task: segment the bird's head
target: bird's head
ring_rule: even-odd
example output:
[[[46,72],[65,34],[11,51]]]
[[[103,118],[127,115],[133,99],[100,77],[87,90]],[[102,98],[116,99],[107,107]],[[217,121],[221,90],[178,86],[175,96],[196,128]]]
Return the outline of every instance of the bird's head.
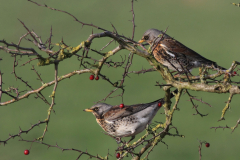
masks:
[[[142,43],[145,42],[151,45],[157,37],[160,37],[163,33],[163,32],[156,29],[150,29],[148,30],[144,33],[142,37],[138,42],[138,43]]]
[[[109,111],[113,106],[108,104],[102,103],[98,103],[94,105],[90,108],[88,109],[83,110],[87,112],[92,112],[95,117],[98,118],[98,119],[103,117],[105,113]]]

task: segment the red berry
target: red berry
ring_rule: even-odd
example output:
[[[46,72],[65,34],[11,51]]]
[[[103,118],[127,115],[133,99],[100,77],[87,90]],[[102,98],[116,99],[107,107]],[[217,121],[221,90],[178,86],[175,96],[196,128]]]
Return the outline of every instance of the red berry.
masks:
[[[120,158],[120,153],[116,153],[116,158]]]
[[[210,147],[210,144],[208,143],[205,144],[206,147]]]
[[[233,73],[233,76],[237,75],[237,72],[235,70]]]
[[[95,80],[99,80],[99,76],[97,76],[96,75]]]
[[[120,108],[124,108],[124,104],[120,104],[119,106]]]
[[[92,80],[94,79],[94,75],[90,75],[89,79]]]
[[[160,101],[158,104],[158,107],[161,107],[162,105],[162,103]]]
[[[31,152],[29,150],[25,150],[24,153],[26,155],[27,155]]]

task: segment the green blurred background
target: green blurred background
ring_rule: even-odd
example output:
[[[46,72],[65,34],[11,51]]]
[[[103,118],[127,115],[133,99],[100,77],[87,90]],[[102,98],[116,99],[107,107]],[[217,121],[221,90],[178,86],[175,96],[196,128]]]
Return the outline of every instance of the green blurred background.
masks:
[[[196,51],[205,57],[215,61],[222,66],[228,68],[233,60],[239,60],[239,39],[240,35],[239,28],[240,24],[239,20],[240,8],[231,5],[232,0],[152,0],[146,1],[140,0],[134,3],[136,29],[135,40],[139,40],[144,32],[150,28],[156,28],[162,30],[169,26],[167,33],[187,46]],[[180,133],[186,136],[186,138],[172,137],[167,137],[163,140],[168,144],[168,148],[162,143],[155,147],[149,159],[166,159],[170,160],[183,159],[199,159],[198,148],[199,140],[210,142],[211,147],[202,147],[202,160],[223,159],[239,160],[240,154],[239,150],[240,145],[239,140],[240,127],[231,134],[231,130],[209,129],[213,126],[225,125],[234,126],[239,118],[239,95],[235,96],[231,104],[231,109],[227,112],[225,121],[217,122],[228,98],[228,94],[216,94],[196,92],[191,91],[190,93],[197,96],[212,105],[212,107],[196,102],[199,106],[199,111],[204,114],[210,114],[206,117],[193,116],[194,112],[187,96],[183,95],[179,105],[180,111],[175,113],[173,125],[177,127]],[[52,114],[47,132],[44,141],[49,144],[57,144],[64,148],[75,148],[85,151],[86,149],[92,154],[106,155],[109,149],[111,155],[110,159],[116,159],[114,151],[117,147],[116,141],[105,135],[97,124],[93,115],[82,111],[90,107],[97,101],[105,97],[113,88],[110,84],[103,80],[95,81],[89,81],[90,74],[82,74],[60,82],[57,89],[55,110],[57,114]],[[1,18],[0,33],[0,38],[8,41],[18,43],[19,37],[27,32],[17,18],[23,21],[29,29],[33,29],[45,41],[49,36],[51,25],[53,30],[52,42],[58,42],[63,38],[66,44],[74,46],[87,39],[92,31],[91,27],[84,26],[83,28],[68,15],[37,6],[25,0],[1,0],[0,11]],[[46,4],[51,7],[64,10],[73,14],[80,20],[86,23],[92,23],[108,30],[112,30],[111,23],[115,26],[119,34],[131,37],[132,29],[132,23],[128,20],[132,19],[130,0],[115,1],[109,0],[67,0],[37,0],[42,4]],[[46,118],[48,106],[33,96],[13,104],[0,107],[0,139],[5,140],[9,134],[17,134],[20,126],[23,130],[29,129],[30,125]],[[7,145],[0,144],[0,160],[7,160],[32,160],[55,159],[59,160],[76,159],[79,154],[70,150],[62,153],[60,149],[52,148],[39,144],[33,142],[29,156],[23,154],[24,150],[30,148],[31,143],[21,142],[16,138],[13,140],[9,140]],[[154,86],[157,81],[164,82],[158,72],[139,75],[130,75],[130,78],[126,78],[124,100],[125,104],[147,103],[162,97],[164,91]],[[41,87],[40,81],[36,81],[37,75],[30,69],[32,64],[41,73],[44,83],[54,80],[54,66],[36,67],[36,61],[23,67],[17,68],[17,74],[35,88]],[[20,81],[16,81],[12,73],[13,59],[6,53],[0,50],[0,69],[3,73],[3,89],[13,86],[23,90],[27,88]],[[60,63],[59,72],[60,76],[79,69],[79,62],[73,57]],[[102,73],[106,74],[113,81],[119,80],[123,72],[121,68],[115,69],[104,67]],[[131,70],[137,71],[150,66],[147,61],[135,55]],[[45,125],[33,129],[30,133],[21,136],[25,139],[32,140],[37,137],[41,136]],[[99,50],[111,39],[104,38],[95,40],[92,47]],[[114,105],[122,103],[121,97],[107,99],[106,103]],[[122,51],[111,59],[118,61],[122,58],[120,56],[129,55],[128,51]],[[165,121],[161,109],[154,120],[159,121]],[[41,92],[47,97],[51,94],[53,85]],[[25,57],[18,61],[20,65],[26,62],[29,58]],[[23,42],[24,47],[32,47],[31,42]],[[1,102],[6,101],[10,98],[4,95]],[[93,28],[93,32],[97,33],[102,31]],[[232,80],[239,81],[239,77],[235,76]],[[114,44],[104,51],[112,50]],[[81,159],[88,159],[86,155]],[[90,53],[91,57],[96,54]]]

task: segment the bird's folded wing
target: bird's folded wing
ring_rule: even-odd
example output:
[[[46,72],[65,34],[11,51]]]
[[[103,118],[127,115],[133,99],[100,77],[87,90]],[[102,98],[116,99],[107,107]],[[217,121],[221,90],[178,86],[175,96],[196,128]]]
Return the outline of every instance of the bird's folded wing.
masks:
[[[106,113],[104,115],[105,120],[112,121],[128,116],[129,116],[136,113],[141,111],[153,105],[158,105],[158,102],[164,101],[162,100],[163,99],[159,100],[149,103],[143,104],[138,104],[134,105],[126,106],[123,108],[122,109],[117,106],[112,107],[111,110],[110,110]]]
[[[161,42],[162,46],[166,46],[163,48],[170,52],[178,53],[190,56],[199,56],[203,57],[194,51],[190,49],[181,43],[176,40],[175,40],[171,38],[166,38]]]
[[[196,52],[189,48],[184,45],[178,41],[168,36],[161,41],[161,43],[163,47],[166,51],[171,52],[178,55],[176,56],[180,56],[177,54],[182,54],[186,56],[191,59],[194,58],[200,61],[203,61],[201,60],[212,62],[212,61],[202,56]]]

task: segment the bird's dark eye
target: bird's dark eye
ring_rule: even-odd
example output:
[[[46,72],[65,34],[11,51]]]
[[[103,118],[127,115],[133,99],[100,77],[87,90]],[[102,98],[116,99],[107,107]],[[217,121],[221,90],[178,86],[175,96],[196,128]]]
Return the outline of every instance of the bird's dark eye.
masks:
[[[93,111],[98,111],[100,109],[97,107],[93,109],[95,110]]]
[[[149,39],[149,36],[144,36],[144,39],[147,40]]]

